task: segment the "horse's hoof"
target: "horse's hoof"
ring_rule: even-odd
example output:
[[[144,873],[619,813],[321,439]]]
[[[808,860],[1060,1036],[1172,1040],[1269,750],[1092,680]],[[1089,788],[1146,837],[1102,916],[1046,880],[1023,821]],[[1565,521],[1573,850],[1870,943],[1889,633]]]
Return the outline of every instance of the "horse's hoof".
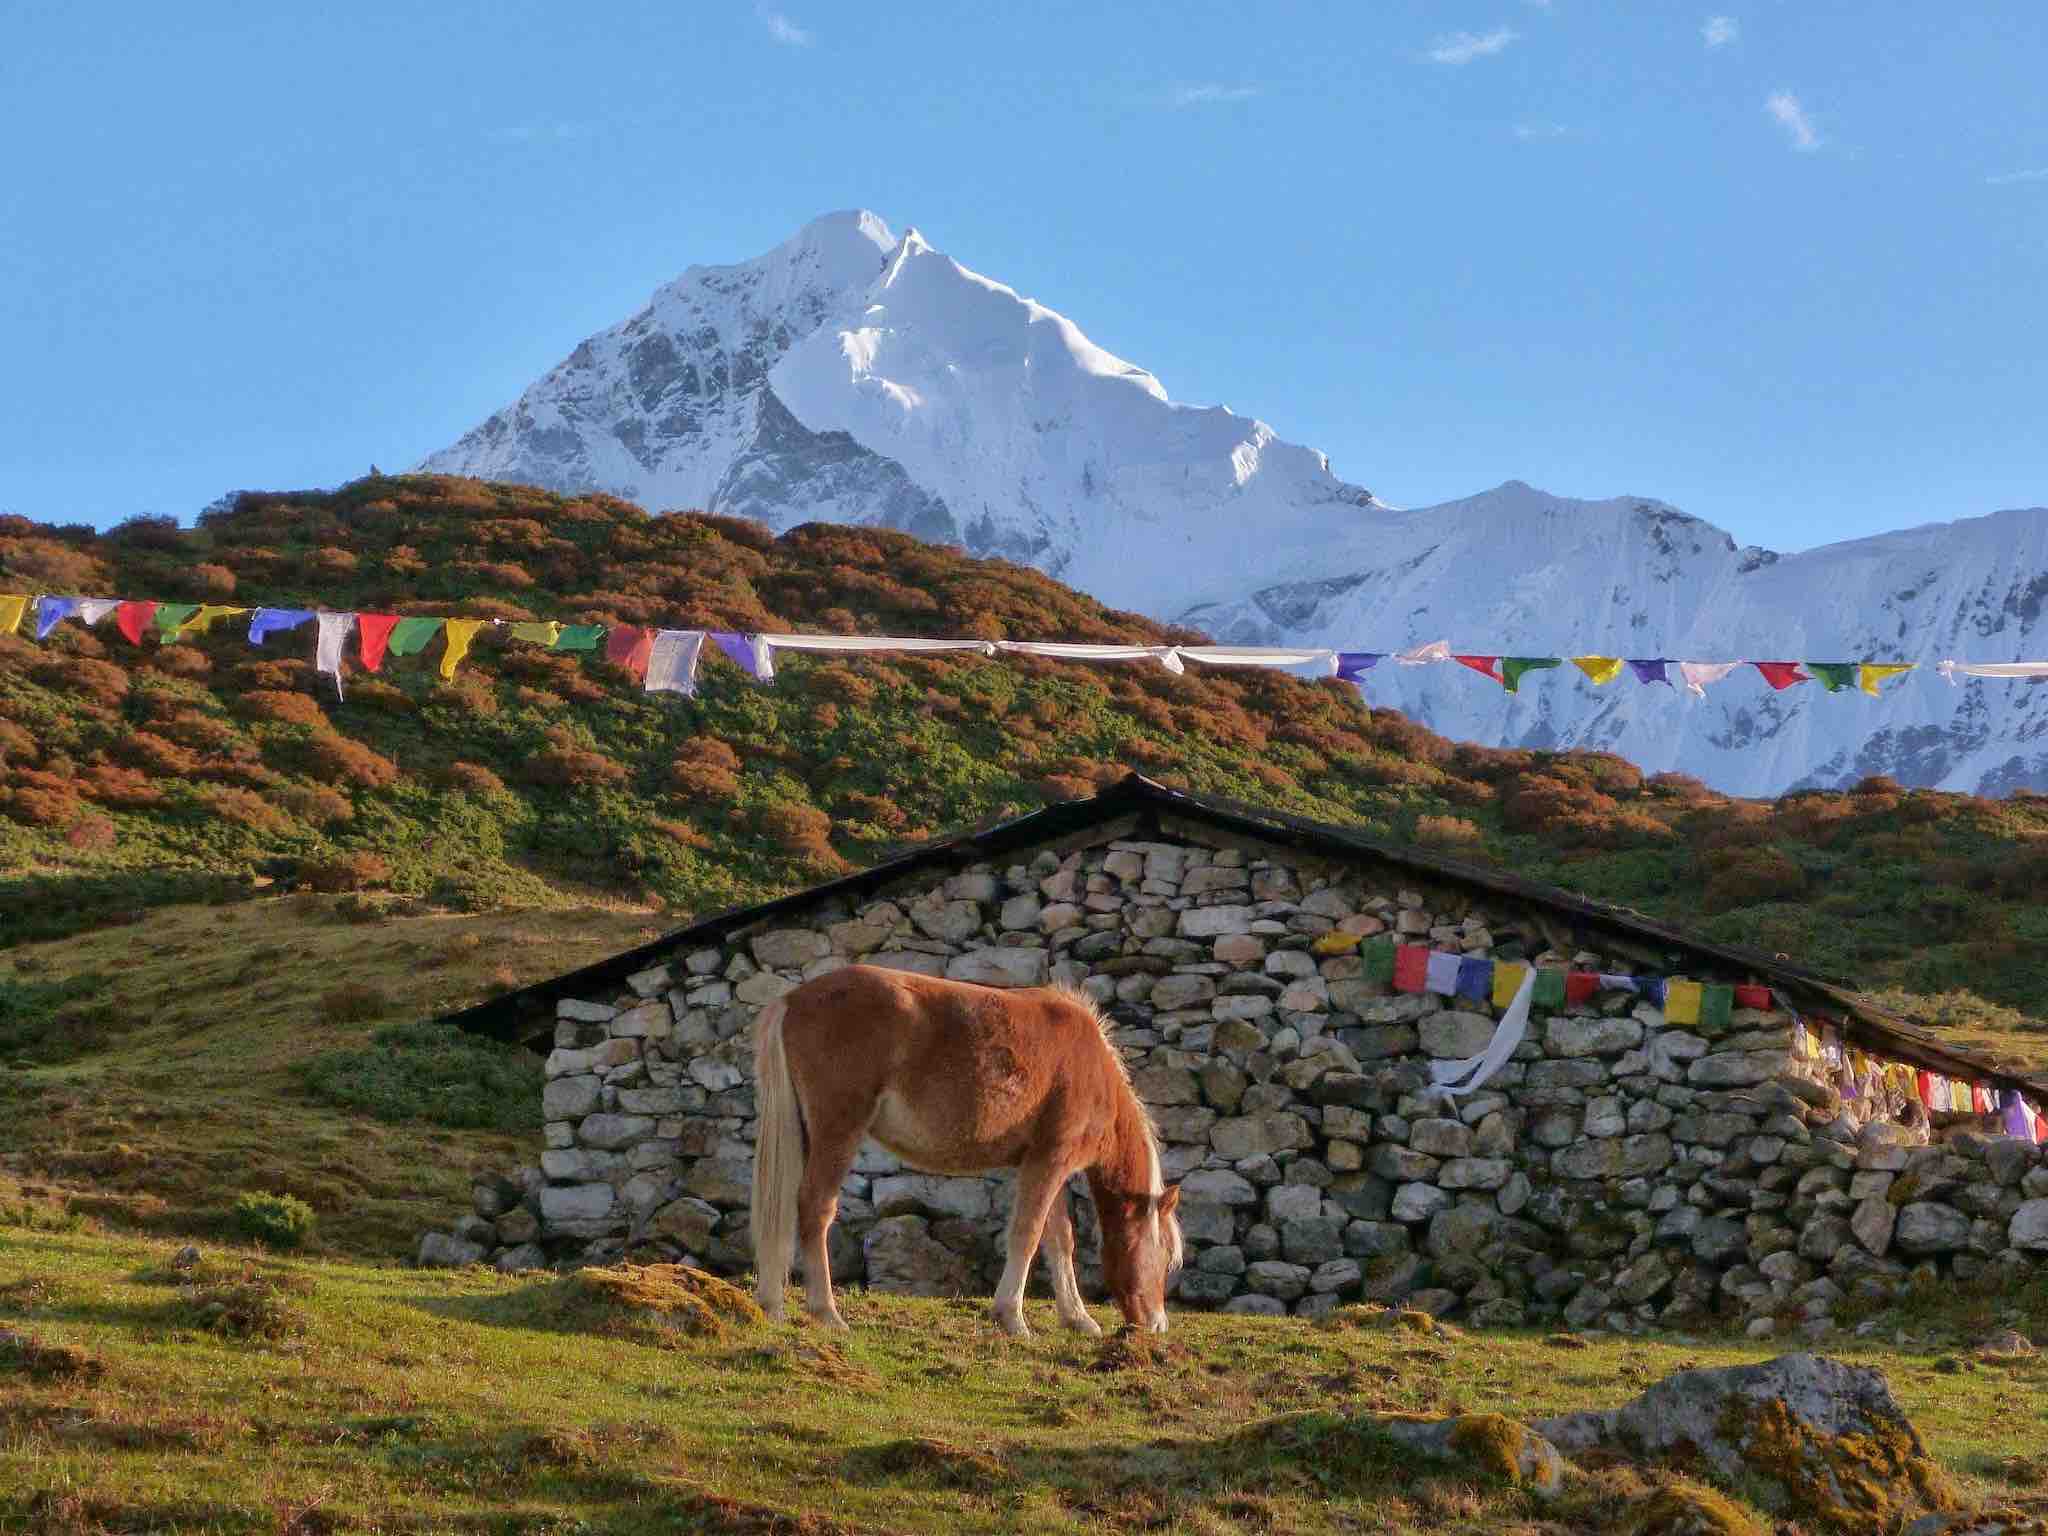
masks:
[[[1084,1313],[1075,1317],[1063,1319],[1064,1326],[1071,1330],[1085,1335],[1100,1336],[1103,1330],[1100,1324],[1090,1315]]]
[[[829,1331],[844,1333],[850,1332],[849,1324],[835,1311],[809,1314],[814,1324]]]
[[[1005,1333],[1014,1338],[1030,1338],[1031,1331],[1020,1310],[1014,1315],[999,1311],[995,1312],[995,1319]]]

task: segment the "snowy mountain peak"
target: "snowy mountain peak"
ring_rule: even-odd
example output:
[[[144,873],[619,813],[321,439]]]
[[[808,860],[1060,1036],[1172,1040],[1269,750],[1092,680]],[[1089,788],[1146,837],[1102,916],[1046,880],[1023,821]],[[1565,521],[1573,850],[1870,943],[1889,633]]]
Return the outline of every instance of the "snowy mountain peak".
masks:
[[[1094,344],[1072,320],[861,209],[825,214],[764,255],[737,264],[690,267],[633,316],[584,342],[515,400],[421,468],[621,495],[655,508],[700,508],[756,518],[777,530],[816,520],[887,526],[1036,565],[1101,599],[1243,643],[1304,643],[1389,651],[1436,639],[1530,655],[2009,659],[2048,652],[2048,513],[2016,511],[1789,555],[1737,546],[1723,530],[1652,497],[1573,500],[1513,479],[1461,501],[1402,511],[1335,477],[1325,456],[1226,408],[1177,405],[1154,375]],[[1513,695],[1430,667],[1375,671],[1372,694],[1451,735],[1513,745],[1610,747],[1648,768],[1682,768],[1738,793],[1892,773],[1904,782],[1992,790],[2048,783],[2048,688],[1976,683],[1953,691],[1927,670],[1895,683],[1881,700],[1723,682],[1705,702],[1656,686],[1595,688],[1567,668]]]

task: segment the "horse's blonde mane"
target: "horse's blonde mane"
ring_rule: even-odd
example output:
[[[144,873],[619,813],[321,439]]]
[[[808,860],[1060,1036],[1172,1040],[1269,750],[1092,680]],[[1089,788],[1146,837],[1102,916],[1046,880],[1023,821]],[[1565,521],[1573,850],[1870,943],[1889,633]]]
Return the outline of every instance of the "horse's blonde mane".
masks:
[[[1136,1107],[1145,1130],[1157,1194],[1164,1191],[1163,1148],[1158,1129],[1150,1109],[1136,1093],[1131,1080],[1129,1064],[1111,1036],[1114,1026],[1096,998],[1072,982],[1061,980],[1049,988],[1065,1001],[1080,1009],[1094,1022],[1106,1051],[1115,1068],[1132,1104]],[[1164,1237],[1170,1251],[1169,1269],[1179,1268],[1184,1261],[1184,1241],[1179,1219],[1177,1212],[1167,1219]]]

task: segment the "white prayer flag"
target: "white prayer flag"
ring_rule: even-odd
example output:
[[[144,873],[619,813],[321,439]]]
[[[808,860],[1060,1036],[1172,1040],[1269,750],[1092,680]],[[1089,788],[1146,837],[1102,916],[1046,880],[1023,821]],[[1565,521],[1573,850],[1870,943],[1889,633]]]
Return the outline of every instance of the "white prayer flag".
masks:
[[[343,697],[341,673],[345,644],[356,625],[356,613],[323,612],[316,613],[318,632],[316,652],[316,670],[334,678],[338,698]]]
[[[674,691],[689,697],[695,697],[697,668],[705,637],[703,630],[662,630],[657,632],[651,644],[644,686],[646,691]]]

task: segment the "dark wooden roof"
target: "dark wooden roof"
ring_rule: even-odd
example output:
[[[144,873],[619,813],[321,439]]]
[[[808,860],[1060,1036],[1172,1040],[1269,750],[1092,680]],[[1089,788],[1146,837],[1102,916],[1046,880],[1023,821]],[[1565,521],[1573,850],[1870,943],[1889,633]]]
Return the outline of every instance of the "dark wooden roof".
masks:
[[[1841,982],[1777,956],[1706,940],[1635,911],[1498,869],[1241,802],[1175,790],[1134,773],[1090,798],[1053,804],[1026,815],[921,845],[869,868],[768,902],[718,912],[628,951],[447,1015],[444,1022],[502,1039],[536,1039],[551,1029],[553,1005],[563,997],[597,997],[623,988],[627,976],[660,965],[682,951],[722,943],[735,932],[806,912],[831,898],[857,901],[920,872],[997,859],[1007,853],[1066,842],[1079,847],[1112,839],[1183,838],[1200,829],[1282,850],[1340,859],[1376,859],[1423,882],[1458,886],[1525,903],[1568,925],[1573,942],[1595,947],[1617,939],[1671,975],[1700,960],[1785,990],[1799,1006],[1835,1017],[1847,1039],[1876,1054],[1953,1076],[2048,1094],[2048,1079],[2017,1077],[1978,1053],[1960,1049],[1874,1004]]]

